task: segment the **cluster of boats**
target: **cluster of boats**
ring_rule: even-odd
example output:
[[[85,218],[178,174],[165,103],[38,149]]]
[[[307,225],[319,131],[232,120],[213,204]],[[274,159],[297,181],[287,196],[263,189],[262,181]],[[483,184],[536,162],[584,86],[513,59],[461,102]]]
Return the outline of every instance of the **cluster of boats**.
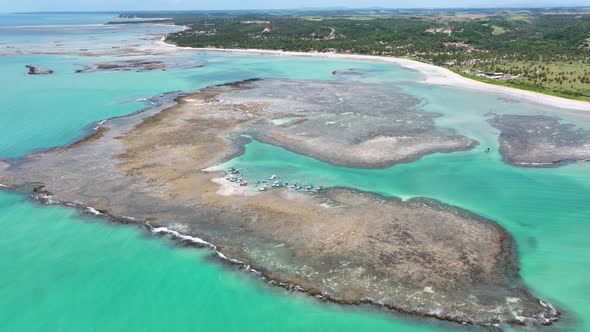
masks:
[[[230,176],[226,177],[226,180],[237,183],[241,186],[248,186],[248,182],[242,178],[239,178],[235,176]]]
[[[316,187],[310,183],[306,184],[300,183],[294,183],[290,185],[288,181],[284,181],[278,180],[276,175],[272,175],[268,180],[265,179],[257,182],[256,185],[259,191],[265,191],[269,189],[269,183],[271,188],[289,188],[297,190],[305,190],[309,191],[314,189],[319,192],[325,188],[321,185]],[[232,167],[227,170],[228,174],[225,179],[231,182],[237,183],[241,186],[248,186],[248,182],[241,177],[237,177],[240,173],[239,169]]]
[[[226,176],[226,180],[227,180],[231,182],[237,183],[241,186],[248,186],[248,182],[244,179],[242,177],[238,177],[237,174],[241,174],[240,173],[239,169],[233,167],[229,167],[227,171],[230,175]]]

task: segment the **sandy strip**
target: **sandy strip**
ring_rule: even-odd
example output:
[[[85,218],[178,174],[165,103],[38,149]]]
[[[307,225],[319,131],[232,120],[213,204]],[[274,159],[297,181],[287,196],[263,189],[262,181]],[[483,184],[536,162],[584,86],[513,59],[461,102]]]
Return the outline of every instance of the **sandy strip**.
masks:
[[[259,192],[251,190],[252,187],[243,187],[236,183],[229,182],[224,178],[214,178],[210,181],[220,186],[216,193],[222,196],[230,196],[234,195],[241,196],[253,196],[258,194]]]
[[[419,72],[424,76],[422,82],[429,84],[476,90],[499,95],[523,101],[554,107],[566,109],[590,112],[590,102],[569,99],[536,92],[491,84],[474,80],[464,77],[445,68],[430,64],[408,59],[382,56],[362,55],[330,53],[318,53],[296,52],[254,49],[231,49],[201,48],[179,47],[165,42],[164,38],[157,43],[165,44],[176,49],[198,51],[226,53],[236,53],[262,55],[287,56],[309,57],[352,60],[375,61],[381,61],[395,64],[407,69],[415,70]]]

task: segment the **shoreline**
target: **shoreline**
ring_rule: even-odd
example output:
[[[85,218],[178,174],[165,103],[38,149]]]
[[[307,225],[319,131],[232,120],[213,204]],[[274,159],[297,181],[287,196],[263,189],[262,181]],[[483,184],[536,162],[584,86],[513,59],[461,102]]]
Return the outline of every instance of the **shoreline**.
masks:
[[[235,195],[223,196],[218,194],[219,187],[194,167],[199,164],[192,147],[171,137],[166,143],[161,141],[162,134],[171,133],[185,137],[184,132],[201,132],[195,128],[204,121],[185,121],[174,127],[177,118],[196,114],[194,107],[209,109],[209,104],[188,105],[180,102],[186,109],[173,106],[148,117],[135,114],[135,120],[117,124],[101,138],[55,155],[43,154],[48,162],[19,169],[32,171],[30,179],[48,186],[33,188],[33,195],[40,194],[48,203],[73,202],[91,215],[102,214],[112,216],[124,223],[144,224],[147,220],[156,234],[172,236],[181,242],[213,243],[225,256],[252,266],[269,280],[275,280],[289,288],[294,284],[311,296],[321,295],[330,302],[353,305],[368,304],[415,316],[428,317],[459,323],[486,326],[495,324],[508,325],[550,325],[560,318],[558,311],[545,305],[523,285],[515,289],[507,285],[520,285],[509,233],[493,221],[435,200],[403,200],[350,189],[333,188],[320,197],[291,200],[280,195],[261,194],[250,196]],[[467,301],[459,293],[478,289],[480,284],[494,285],[499,283],[497,300],[505,308],[501,314],[481,314],[479,305],[465,308]],[[369,286],[365,286],[365,278],[356,276],[357,270],[336,264],[342,260],[356,262],[359,255],[364,259],[358,263],[366,270],[378,276],[386,274],[396,276],[399,269],[410,271],[436,270],[429,275],[427,292],[422,290],[423,282],[402,277],[394,285],[387,279],[371,279]],[[456,257],[455,241],[440,243],[429,239],[441,233],[442,223],[456,231],[451,234],[476,234],[471,238],[488,239],[493,246],[482,246],[480,242],[457,238],[465,247],[481,254],[481,260],[476,263],[468,263]],[[104,188],[94,186],[94,180],[86,186],[93,196],[82,198],[67,188],[77,184],[60,181],[53,171],[63,171],[51,165],[56,161],[61,164],[65,159],[72,168],[69,172],[80,171],[78,178],[103,181]],[[85,164],[97,165],[100,160],[112,160],[113,156],[119,158],[115,166],[134,173],[113,177],[114,173],[98,174]],[[193,158],[186,163],[182,159],[170,166],[168,156],[160,156],[161,151],[145,141],[152,139],[170,147],[165,150],[172,156],[184,155],[182,151],[189,149]],[[265,264],[266,260],[285,253],[286,247],[297,259],[285,262],[284,269]],[[526,313],[516,316],[509,312],[515,308],[502,302],[509,290],[524,300],[517,307]],[[415,223],[394,218],[399,213],[418,219],[425,213],[440,222],[423,224],[417,228]],[[461,286],[466,278],[477,278],[480,282],[458,287],[459,294],[451,290],[446,275],[450,266],[443,261],[451,262],[454,266],[450,279]],[[111,197],[113,185],[133,187],[136,194],[127,201],[123,192],[120,197]],[[104,141],[109,137],[114,140],[120,134],[116,131],[126,132],[126,147],[122,151]],[[92,160],[75,165],[81,154],[98,152],[102,153]],[[206,127],[228,130],[226,121],[219,121],[214,117]],[[324,200],[351,207],[347,209],[325,209]],[[489,276],[472,275],[472,264],[491,272]],[[161,192],[159,183],[164,184],[171,190],[155,201],[152,194]],[[434,253],[434,263],[425,265],[410,257],[430,257]],[[415,238],[416,243],[396,240],[406,232]],[[393,235],[369,245],[368,241],[391,231]],[[172,214],[159,215],[160,207],[152,212],[149,207],[160,205]],[[186,201],[195,202],[188,212],[178,209],[179,204],[186,208]],[[426,306],[414,304],[416,289]],[[391,295],[395,300],[380,300],[380,291]],[[398,263],[394,267],[383,263],[393,259],[394,253]],[[308,216],[313,216],[316,228],[309,229]],[[114,148],[110,159],[102,155],[109,147]],[[144,176],[156,177],[159,182],[143,181]],[[405,243],[403,248],[391,254],[397,243]],[[297,271],[302,263],[306,265],[305,275]],[[309,254],[309,249],[319,253],[319,258]],[[440,297],[445,297],[445,305],[440,308]],[[418,249],[418,256],[410,250],[405,247]],[[177,224],[186,227],[186,231],[176,228]],[[452,308],[463,307],[459,314]],[[203,98],[212,98],[211,94],[204,93]],[[323,267],[327,261],[335,267]],[[243,245],[251,251],[241,252]],[[381,218],[384,212],[392,218]],[[202,151],[209,159],[210,152]],[[430,292],[432,286],[439,291]],[[110,193],[105,197],[100,191]],[[159,128],[168,128],[163,133]],[[196,193],[192,188],[201,188]],[[325,276],[330,278],[326,285]]]
[[[282,56],[307,57],[348,60],[373,61],[377,61],[391,63],[406,69],[414,70],[425,76],[419,81],[428,84],[480,91],[512,98],[521,101],[570,110],[590,112],[590,102],[565,98],[542,93],[487,83],[471,79],[460,75],[446,68],[427,63],[409,59],[383,56],[334,53],[317,53],[271,50],[257,49],[230,49],[208,48],[196,48],[179,46],[166,42],[164,36],[158,43],[180,50],[187,50],[208,52],[257,55]]]

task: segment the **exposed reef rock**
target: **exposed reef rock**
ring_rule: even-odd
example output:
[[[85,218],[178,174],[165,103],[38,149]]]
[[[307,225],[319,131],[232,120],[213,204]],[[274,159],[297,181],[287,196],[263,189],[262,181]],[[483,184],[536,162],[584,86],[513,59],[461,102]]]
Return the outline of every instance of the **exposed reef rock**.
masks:
[[[351,69],[342,70],[338,70],[332,71],[332,75],[351,76],[362,76],[367,73],[374,71],[370,69],[365,69],[363,68],[359,69],[353,68],[349,68]]]
[[[270,120],[285,116],[271,100],[275,98],[275,88],[295,88],[295,83],[272,83],[264,89],[264,81],[251,81],[247,83],[216,86],[177,99],[177,105],[161,111],[153,110],[110,120],[102,125],[108,128],[79,144],[28,156],[12,164],[0,163],[0,183],[23,188],[39,188],[54,201],[88,206],[126,222],[148,222],[151,226],[197,237],[215,245],[222,254],[252,267],[270,280],[289,285],[336,302],[350,304],[369,303],[407,313],[472,324],[550,324],[559,318],[557,310],[532,295],[519,279],[516,253],[511,236],[494,222],[460,209],[427,199],[401,200],[343,188],[332,188],[319,193],[306,194],[280,189],[248,195],[217,195],[220,186],[211,181],[224,175],[201,171],[241,151],[243,143],[240,133],[253,132],[257,122],[263,130],[271,127]],[[332,105],[299,103],[300,94],[295,94],[295,105],[314,106],[305,115],[310,127],[299,127],[299,131],[309,131],[332,118]],[[388,125],[378,126],[387,118],[381,107],[374,107],[379,121],[375,122],[361,108],[350,132],[362,129],[356,124],[362,121],[379,133],[393,133]],[[243,99],[247,95],[260,95],[261,91],[268,95],[267,100],[257,103]],[[305,90],[322,87],[321,83],[298,82]],[[328,142],[339,131],[319,130]],[[402,111],[402,119],[422,122]],[[294,128],[292,122],[275,127]],[[300,113],[291,107],[288,112]],[[430,124],[427,130],[436,131]]]
[[[590,130],[581,129],[572,124],[563,123],[557,118],[538,115],[495,115],[487,121],[501,132],[499,138],[501,146],[500,151],[504,159],[513,165],[525,167],[555,167],[569,162],[590,161]]]
[[[151,61],[129,60],[130,61],[112,62],[104,63],[100,63],[75,71],[78,73],[83,73],[95,71],[128,71],[132,70],[141,71],[160,70],[168,68],[166,64],[160,61]]]
[[[223,102],[250,104],[263,104],[261,111],[265,121],[251,122],[243,128],[260,141],[275,145],[337,165],[357,167],[380,168],[414,160],[431,153],[466,150],[476,146],[477,142],[448,130],[435,127],[433,119],[440,114],[420,111],[419,100],[404,94],[396,87],[348,82],[291,81],[270,79],[258,81],[251,84],[252,89],[230,94],[221,95],[219,99]],[[280,122],[284,118],[297,121]]]
[[[138,71],[142,71],[165,70],[169,68],[182,68],[186,69],[191,68],[199,68],[205,66],[202,62],[194,60],[180,61],[176,61],[176,59],[163,59],[161,60],[129,60],[108,62],[98,63],[90,65],[84,65],[83,69],[76,70],[76,73],[85,73],[97,71],[129,71],[133,70]]]
[[[55,72],[54,71],[50,69],[46,69],[39,67],[35,65],[28,65],[24,66],[28,69],[28,74],[31,75],[45,75],[52,74]]]

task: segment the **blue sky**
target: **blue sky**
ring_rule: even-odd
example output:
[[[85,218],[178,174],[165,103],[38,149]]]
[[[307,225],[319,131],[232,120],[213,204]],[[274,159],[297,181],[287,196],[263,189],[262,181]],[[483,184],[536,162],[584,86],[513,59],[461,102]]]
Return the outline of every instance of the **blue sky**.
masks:
[[[376,6],[390,8],[410,8],[423,7],[427,8],[454,7],[521,7],[532,6],[536,7],[553,6],[568,6],[585,5],[590,6],[590,0],[415,0],[409,1],[405,0],[367,0],[363,1],[355,0],[213,0],[83,0],[0,0],[0,12],[29,11],[89,11],[112,10],[201,10],[224,9],[272,9],[295,8],[342,7],[348,7],[355,8]]]

